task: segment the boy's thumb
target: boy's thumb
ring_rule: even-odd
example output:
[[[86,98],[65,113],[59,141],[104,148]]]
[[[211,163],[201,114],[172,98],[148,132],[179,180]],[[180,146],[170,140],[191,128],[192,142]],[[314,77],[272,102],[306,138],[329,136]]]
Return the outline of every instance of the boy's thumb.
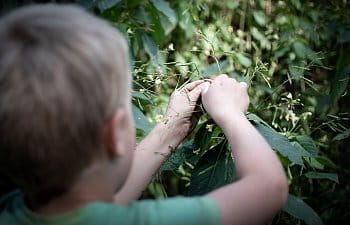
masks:
[[[199,86],[201,86],[201,93],[202,95],[206,93],[208,90],[210,86],[210,82],[205,82]]]

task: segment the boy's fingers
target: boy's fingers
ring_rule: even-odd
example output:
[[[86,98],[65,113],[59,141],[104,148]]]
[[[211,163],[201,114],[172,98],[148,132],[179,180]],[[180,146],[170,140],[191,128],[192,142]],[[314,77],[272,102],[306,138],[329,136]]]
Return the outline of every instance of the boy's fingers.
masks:
[[[202,95],[206,93],[208,90],[210,86],[210,83],[208,82],[204,82],[206,83],[202,84],[201,93]]]
[[[188,91],[191,91],[196,87],[206,81],[202,80],[198,80],[193,82],[192,82],[185,85],[184,88],[185,89]]]
[[[203,91],[205,89],[207,90],[209,88],[210,84],[209,82],[205,82],[197,86],[190,92],[188,94],[189,97],[191,102],[196,102],[198,99],[200,95]]]

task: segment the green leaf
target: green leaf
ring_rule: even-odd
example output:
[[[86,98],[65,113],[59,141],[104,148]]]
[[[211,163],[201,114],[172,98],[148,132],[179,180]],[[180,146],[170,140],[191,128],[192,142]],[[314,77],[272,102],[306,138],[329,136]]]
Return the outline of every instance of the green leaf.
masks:
[[[202,73],[202,76],[207,77],[213,75],[221,74],[224,71],[229,67],[229,63],[228,60],[222,60],[224,61],[219,61],[217,64],[216,62],[211,64],[206,68],[204,70]]]
[[[100,0],[79,0],[78,2],[77,0],[77,4],[78,4],[85,8],[90,9],[96,6],[99,1]]]
[[[241,64],[246,67],[249,67],[252,63],[251,59],[247,57],[240,53],[236,53],[236,56],[240,64]]]
[[[288,64],[288,69],[290,74],[292,78],[298,80],[302,77],[304,76],[304,71],[305,73],[307,63],[303,60],[298,61],[294,62],[289,65]]]
[[[267,21],[266,17],[264,13],[265,12],[259,11],[254,11],[253,14],[253,16],[256,22],[261,26],[262,26],[266,25]]]
[[[337,165],[328,158],[325,156],[321,156],[317,157],[317,159],[319,162],[320,163],[323,165],[327,166],[333,169],[338,170],[340,169],[338,165]]]
[[[229,183],[232,183],[235,179],[235,170],[233,162],[231,155],[231,151],[227,147],[226,141],[224,141],[208,151],[199,161],[195,167],[192,172],[191,183],[189,189],[189,195],[202,195]]]
[[[164,41],[165,33],[165,32],[161,23],[160,15],[162,15],[151,5],[150,4],[147,11],[149,16],[149,17],[151,20],[152,21],[148,23],[151,25],[152,35],[152,36],[156,42],[160,45]]]
[[[118,4],[121,0],[101,0],[97,2],[97,6],[101,13],[102,12],[103,12],[108,9],[113,7]]]
[[[145,116],[138,107],[133,104],[132,106],[132,110],[135,123],[136,128],[141,130],[145,132],[149,132],[152,128],[152,126],[149,122]]]
[[[340,32],[340,33],[337,38],[337,42],[342,44],[343,43],[350,42],[350,29],[346,30],[345,29],[341,29]]]
[[[157,46],[153,39],[148,35],[147,34],[143,34],[142,36],[142,40],[144,48],[146,52],[150,57],[152,61],[159,65],[160,63],[158,47]]]
[[[291,144],[299,150],[302,157],[312,157],[312,156],[309,152],[305,150],[303,146],[302,146],[297,142],[293,142],[295,141],[291,142]]]
[[[202,124],[198,130],[194,139],[194,147],[196,151],[198,151],[200,155],[202,155],[208,150],[210,146],[209,146],[212,133],[207,130],[207,125],[210,125],[214,123],[213,120],[209,120]]]
[[[255,114],[253,113],[248,112],[246,116],[248,120],[253,121],[255,123],[260,123],[266,126],[271,128],[272,129],[265,121]]]
[[[308,152],[310,153],[312,157],[316,157],[318,153],[318,151],[317,147],[312,139],[308,136],[300,135],[302,136],[296,136],[296,139],[301,146]]]
[[[306,57],[313,62],[319,65],[323,65],[323,64],[315,52],[310,48],[306,48]]]
[[[323,225],[323,223],[321,219],[317,213],[307,204],[301,199],[289,194],[287,201],[284,207],[283,206],[283,211],[284,211],[297,218],[302,220],[308,225]]]
[[[170,8],[169,3],[163,0],[150,0],[150,1],[154,6],[155,8],[166,16],[167,16],[170,22],[174,25],[177,23],[177,19],[176,14],[173,10],[173,9]]]
[[[302,156],[299,150],[289,142],[288,138],[285,137],[274,130],[273,129],[259,123],[255,124],[255,126],[256,130],[257,129],[270,145],[273,149],[277,151],[294,163],[302,166],[304,165],[303,163]]]
[[[298,42],[294,42],[293,45],[294,51],[298,57],[303,59],[306,58],[306,47],[304,43],[297,41]]]
[[[136,91],[132,91],[132,97],[134,98],[141,99],[147,101],[152,104],[153,104],[153,103],[152,99],[148,97],[143,93]]]
[[[169,19],[163,14],[159,14],[160,23],[163,28],[164,32],[165,35],[169,35],[172,30],[176,27],[176,24],[171,23]]]
[[[345,68],[340,71],[336,73],[334,80],[332,82],[331,96],[333,101],[336,102],[343,94],[346,90],[349,81],[350,75],[350,70],[349,68]]]
[[[334,137],[332,141],[338,141],[348,138],[350,135],[350,128],[346,130],[342,133],[340,134],[338,134],[338,135]]]
[[[319,159],[312,158],[308,161],[310,166],[317,169],[322,170],[324,169],[324,165],[319,161],[317,160]]]
[[[307,177],[313,179],[328,179],[337,183],[339,183],[338,175],[334,173],[329,173],[313,172],[309,172],[305,174],[303,174]]]
[[[178,169],[180,165],[185,164],[183,163],[187,162],[191,164],[195,164],[199,159],[200,155],[193,153],[194,149],[193,140],[190,140],[181,146],[177,148],[173,154],[164,162],[160,169],[160,171],[172,171]]]
[[[322,65],[322,63],[315,52],[308,46],[303,43],[299,41],[297,41],[293,43],[294,52],[295,52],[297,56],[301,59],[306,59],[306,58],[312,61],[313,62],[317,63],[318,65]]]
[[[250,31],[251,35],[257,40],[262,41],[266,40],[266,39],[265,35],[260,32],[257,28],[253,27]]]

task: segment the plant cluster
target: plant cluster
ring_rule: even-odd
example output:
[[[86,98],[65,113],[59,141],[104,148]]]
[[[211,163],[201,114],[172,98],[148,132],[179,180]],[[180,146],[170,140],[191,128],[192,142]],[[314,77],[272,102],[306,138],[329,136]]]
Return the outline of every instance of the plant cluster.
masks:
[[[164,122],[163,114],[167,104],[168,97],[173,90],[190,81],[207,78],[211,75],[225,73],[234,78],[248,83],[251,102],[247,116],[277,153],[288,175],[290,187],[290,194],[282,212],[275,217],[271,224],[342,224],[349,216],[350,194],[350,170],[346,167],[350,162],[350,152],[347,148],[350,132],[348,94],[350,70],[350,2],[346,0],[312,0],[305,2],[298,0],[275,1],[269,0],[232,0],[222,1],[204,0],[200,1],[130,0],[86,0],[68,1],[62,2],[76,2],[109,21],[124,34],[129,43],[133,75],[133,111],[136,124],[138,141],[143,138],[156,122]],[[159,198],[177,195],[199,195],[236,180],[235,168],[229,144],[219,127],[200,108],[204,114],[194,131],[165,163],[145,193],[145,197]],[[16,6],[21,2],[11,3]]]

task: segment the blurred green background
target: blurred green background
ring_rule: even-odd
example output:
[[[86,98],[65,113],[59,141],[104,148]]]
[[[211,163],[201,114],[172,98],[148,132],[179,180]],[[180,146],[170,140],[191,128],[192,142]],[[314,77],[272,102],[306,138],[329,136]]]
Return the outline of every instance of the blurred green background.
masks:
[[[186,82],[204,78],[214,74],[226,73],[239,80],[245,81],[250,85],[249,93],[251,100],[248,117],[278,153],[289,179],[290,195],[286,205],[270,224],[345,224],[350,218],[350,181],[349,116],[350,36],[350,2],[346,0],[311,0],[307,1],[295,0],[278,1],[266,0],[225,0],[221,1],[207,0],[198,1],[190,0],[165,1],[161,0],[103,0],[55,1],[3,0],[0,4],[2,14],[26,4],[54,2],[79,4],[110,22],[123,33],[129,42],[134,82],[133,101],[133,110],[136,122],[138,141],[143,138],[155,123],[162,121],[168,98],[172,91]],[[234,165],[226,160],[231,158],[226,141],[219,129],[205,113],[194,132],[165,164],[144,193],[144,198],[161,198],[177,195],[192,195],[205,193],[211,189],[235,180]],[[215,183],[207,179],[209,175],[215,178]],[[209,174],[203,176],[202,172],[209,169]]]

